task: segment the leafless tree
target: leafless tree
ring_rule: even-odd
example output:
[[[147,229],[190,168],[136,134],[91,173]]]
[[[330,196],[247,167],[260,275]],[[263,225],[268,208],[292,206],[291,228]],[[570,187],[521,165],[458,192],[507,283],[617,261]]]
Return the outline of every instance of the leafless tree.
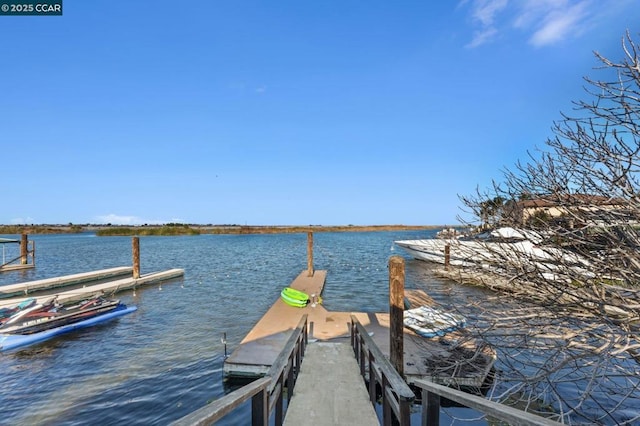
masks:
[[[640,424],[640,219],[640,49],[628,31],[622,40],[622,60],[613,61],[597,53],[599,79],[585,78],[588,100],[575,102],[575,109],[553,125],[554,137],[547,141],[543,149],[530,154],[528,159],[503,172],[503,177],[488,189],[462,199],[463,205],[483,224],[490,215],[493,222],[519,230],[529,242],[471,244],[452,241],[451,252],[468,250],[466,266],[447,272],[454,278],[471,280],[510,294],[517,305],[507,305],[498,312],[478,306],[472,307],[480,319],[478,332],[497,349],[500,367],[492,394],[493,398],[535,411],[553,411],[557,419],[572,424]],[[501,208],[495,208],[495,200],[501,200]]]

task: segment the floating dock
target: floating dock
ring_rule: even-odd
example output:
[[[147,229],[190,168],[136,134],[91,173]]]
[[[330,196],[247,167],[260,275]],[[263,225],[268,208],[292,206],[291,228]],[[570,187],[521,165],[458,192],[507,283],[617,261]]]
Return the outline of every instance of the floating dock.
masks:
[[[288,407],[284,421],[284,426],[294,426],[308,424],[319,426],[340,424],[354,426],[367,426],[379,424],[375,410],[369,399],[368,393],[351,346],[348,341],[343,342],[315,342],[308,345],[293,392],[292,400]]]
[[[27,235],[23,234],[20,240],[14,239],[0,238],[0,245],[2,248],[2,258],[0,264],[0,272],[5,272],[19,270],[30,269],[35,267],[35,241],[29,241]],[[19,244],[19,249],[20,255],[11,259],[7,260],[5,248],[7,244]]]
[[[77,285],[82,285],[93,282],[118,278],[128,275],[132,275],[133,267],[116,267],[107,269],[69,275],[44,279],[22,283],[0,286],[0,299],[4,299],[21,296],[27,296],[33,293],[56,288]]]
[[[184,273],[184,269],[172,269],[165,271],[145,274],[137,278],[130,277],[122,278],[122,275],[131,274],[132,267],[121,267],[111,269],[84,273],[24,283],[14,285],[31,291],[27,292],[23,291],[19,297],[0,299],[0,307],[14,305],[21,302],[28,295],[35,293],[34,288],[38,288],[39,293],[46,289],[59,288],[63,286],[77,286],[70,290],[52,293],[49,291],[47,295],[37,296],[38,303],[57,295],[59,302],[64,304],[81,300],[98,293],[103,293],[107,295],[155,283],[182,277]],[[108,281],[87,285],[87,283],[105,279]],[[54,286],[47,286],[46,283],[59,283]],[[1,286],[1,291],[10,286]]]
[[[256,324],[230,356],[225,360],[223,368],[224,375],[229,379],[254,378],[265,375],[283,348],[289,336],[304,314],[308,315],[310,341],[316,340],[329,341],[336,339],[349,339],[351,315],[355,315],[384,354],[389,357],[390,349],[390,315],[385,313],[330,312],[320,304],[310,304],[303,308],[289,306],[279,298]],[[461,386],[482,387],[495,361],[495,354],[490,348],[481,346],[476,340],[469,337],[463,331],[453,332],[441,338],[424,338],[404,328],[404,373],[409,384],[418,379],[429,380],[440,384]],[[326,271],[315,271],[310,278],[306,269],[288,286],[311,295],[320,295],[325,285]],[[433,300],[422,290],[407,290],[404,294],[412,306],[433,305]]]

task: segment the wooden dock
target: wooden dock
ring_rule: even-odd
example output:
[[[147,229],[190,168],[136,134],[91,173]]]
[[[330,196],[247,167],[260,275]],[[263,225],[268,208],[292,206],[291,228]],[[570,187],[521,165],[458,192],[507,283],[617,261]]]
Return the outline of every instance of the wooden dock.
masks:
[[[0,245],[2,248],[2,258],[0,262],[0,272],[5,272],[28,269],[31,269],[35,267],[35,241],[29,241],[27,235],[23,234],[20,240],[14,239],[0,238]],[[5,248],[6,244],[19,244],[20,255],[7,261],[6,257]]]
[[[33,293],[56,288],[77,285],[83,285],[93,282],[118,278],[132,274],[133,267],[117,267],[112,268],[57,277],[49,278],[22,283],[0,286],[0,299],[4,299],[21,296],[27,296]]]
[[[348,425],[359,425],[366,426],[380,424],[362,378],[352,349],[348,341],[345,342],[318,342],[310,343],[306,350],[290,403],[288,407],[284,421],[284,425],[292,425],[311,424],[315,426]]]
[[[290,307],[279,298],[258,322],[224,363],[223,370],[225,377],[230,379],[239,378],[253,378],[265,375],[283,348],[289,336],[304,314],[308,315],[310,341],[318,340],[325,341],[350,338],[351,315],[355,315],[387,358],[390,353],[390,314],[383,313],[330,312],[321,305],[308,305],[303,308]],[[410,330],[404,328],[404,374],[409,384],[419,379],[432,381],[440,384],[479,387],[483,384],[495,361],[495,354],[488,348],[481,347],[476,341],[465,336],[463,332],[453,332],[442,338],[427,339],[417,335]],[[321,295],[326,279],[326,271],[315,271],[311,278],[305,269],[289,286],[309,294]],[[433,304],[433,300],[421,290],[409,290],[404,292],[412,307]]]
[[[27,263],[29,264],[16,264],[4,265],[0,266],[0,272],[8,272],[12,271],[30,269],[32,269],[36,266],[32,263]]]
[[[60,303],[69,303],[85,299],[87,297],[99,293],[103,293],[109,295],[122,291],[138,288],[147,285],[181,277],[185,274],[183,269],[174,269],[141,275],[139,278],[128,277],[115,279],[109,279],[107,276],[107,281],[89,285],[84,284],[87,282],[105,279],[105,271],[110,271],[111,274],[120,271],[115,277],[120,277],[125,273],[131,274],[132,267],[122,267],[109,270],[97,271],[48,279],[53,283],[58,282],[60,283],[65,282],[67,286],[83,286],[64,291],[53,293],[49,290],[46,295],[37,295],[38,302],[51,298],[53,294],[57,295]],[[26,294],[32,295],[30,291],[29,293],[24,293],[19,297],[0,299],[0,307],[14,305],[24,300]],[[39,283],[35,281],[30,283],[16,284],[16,286],[24,286],[29,289],[33,290],[33,283]],[[37,287],[41,293],[46,288],[60,288],[61,284],[54,287],[46,287],[41,285]],[[90,281],[81,281],[80,276],[90,279]],[[4,285],[0,289],[5,289]],[[103,278],[95,278],[99,276]]]

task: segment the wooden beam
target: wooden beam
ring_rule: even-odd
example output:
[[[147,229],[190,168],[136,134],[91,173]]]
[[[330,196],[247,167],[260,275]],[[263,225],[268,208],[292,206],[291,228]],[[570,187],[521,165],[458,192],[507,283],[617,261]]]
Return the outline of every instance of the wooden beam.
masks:
[[[451,245],[447,244],[444,249],[444,264],[445,270],[449,270],[450,262],[450,246]]]
[[[26,265],[28,262],[28,235],[24,233],[21,236],[20,250],[21,262],[22,265]]]
[[[392,256],[389,261],[390,308],[390,360],[391,364],[396,370],[400,376],[404,376],[404,366],[403,355],[404,347],[403,343],[404,331],[404,324],[403,320],[404,310],[405,260],[399,256]]]
[[[307,269],[309,278],[310,276],[311,278],[314,274],[313,257],[313,232],[308,232],[307,235],[307,262],[308,267]]]
[[[140,279],[140,256],[139,241],[139,237],[135,236],[132,239],[132,247],[133,279]]]

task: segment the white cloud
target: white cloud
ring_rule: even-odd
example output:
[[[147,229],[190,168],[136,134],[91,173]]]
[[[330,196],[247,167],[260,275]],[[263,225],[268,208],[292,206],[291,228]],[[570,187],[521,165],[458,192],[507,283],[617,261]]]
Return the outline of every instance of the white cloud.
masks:
[[[568,36],[574,34],[579,34],[582,32],[581,25],[588,16],[587,9],[587,2],[583,2],[561,10],[555,10],[548,12],[543,21],[541,26],[536,30],[530,39],[530,43],[536,46],[542,46],[551,44],[564,39]]]
[[[505,9],[508,4],[508,0],[476,0],[474,3],[474,9],[472,14],[474,19],[480,22],[485,27],[493,25],[496,15],[500,12]]]
[[[467,47],[472,48],[488,43],[496,36],[498,32],[494,25],[497,16],[508,4],[508,0],[472,0],[471,5],[472,10],[471,14],[473,21],[479,25],[480,29],[474,32],[473,40],[467,44]]]
[[[136,216],[128,216],[112,214],[105,215],[100,215],[95,218],[95,223],[100,224],[128,225],[156,224],[162,224],[172,222],[176,223],[176,220],[167,221],[163,220],[147,220],[140,218]]]
[[[472,40],[466,47],[474,48],[492,42],[503,34],[513,29],[519,30],[527,35],[530,44],[537,47],[551,45],[567,38],[582,34],[592,15],[591,10],[596,12],[604,6],[598,8],[593,5],[591,0],[522,0],[518,1],[500,0],[471,0],[460,4],[470,8],[470,15],[474,24],[477,28],[474,32]]]
[[[478,31],[474,33],[474,36],[472,41],[465,46],[469,48],[474,48],[486,43],[490,42],[493,37],[497,34],[497,29],[490,27],[492,28],[487,28],[482,31]]]

